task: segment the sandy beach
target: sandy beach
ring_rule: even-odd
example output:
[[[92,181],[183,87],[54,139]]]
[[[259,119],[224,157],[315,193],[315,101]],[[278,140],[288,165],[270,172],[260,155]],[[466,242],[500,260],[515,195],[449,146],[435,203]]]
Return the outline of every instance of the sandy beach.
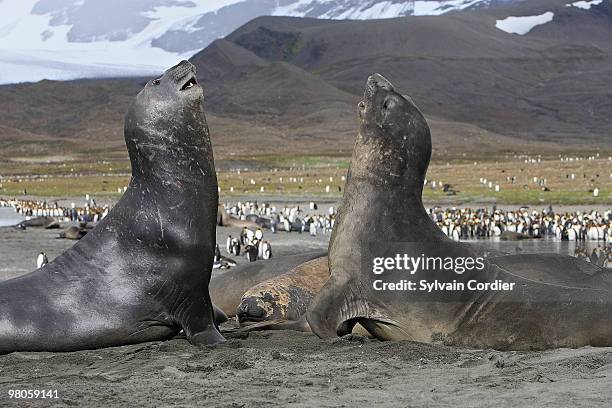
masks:
[[[7,389],[52,389],[58,391],[58,399],[51,401],[53,406],[130,407],[165,406],[273,407],[294,406],[336,407],[341,406],[515,407],[520,406],[543,407],[607,407],[611,398],[612,348],[561,349],[542,352],[502,352],[490,350],[471,350],[409,342],[378,342],[356,335],[328,340],[297,332],[280,331],[255,333],[245,338],[229,338],[225,344],[197,349],[183,339],[72,353],[15,353],[0,357],[0,400],[3,406],[24,406],[22,401],[7,399]],[[27,406],[49,406],[49,400],[29,400]]]
[[[73,406],[114,407],[183,406],[255,407],[264,406],[312,406],[323,407],[350,406],[513,407],[518,406],[553,407],[607,407],[612,397],[612,348],[559,349],[540,352],[505,352],[490,350],[473,350],[410,342],[382,342],[355,335],[333,339],[320,339],[313,335],[287,331],[262,332],[239,336],[230,331],[236,323],[230,322],[223,327],[227,340],[225,344],[201,348],[192,346],[183,338],[114,348],[66,353],[14,353],[0,357],[0,406]],[[0,228],[0,281],[35,270],[35,258],[42,247],[52,260],[76,241],[56,239],[58,231],[30,228],[25,231]],[[307,234],[266,232],[277,257],[302,251],[325,250],[329,236],[311,237]],[[489,245],[508,251],[520,246],[526,251],[571,252],[567,243],[544,241],[537,244],[491,241]],[[8,391],[12,389],[57,390],[58,400],[10,400]],[[217,228],[217,241],[223,244],[228,234],[238,234],[238,229]],[[238,263],[246,262],[241,256]],[[215,271],[212,276],[225,272]]]
[[[190,1],[0,0],[0,407],[179,407],[268,408],[281,407],[612,408],[612,126],[612,0],[194,0]]]

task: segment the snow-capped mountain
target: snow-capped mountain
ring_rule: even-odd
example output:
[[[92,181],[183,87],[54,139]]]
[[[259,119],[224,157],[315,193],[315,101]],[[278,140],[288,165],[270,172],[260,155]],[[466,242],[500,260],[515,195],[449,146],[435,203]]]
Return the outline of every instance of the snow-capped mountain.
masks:
[[[457,11],[496,6],[501,3],[518,2],[526,0],[0,0],[0,83],[9,83],[50,79],[69,79],[87,77],[150,75],[159,72],[182,58],[186,58],[256,17],[270,15],[336,19],[374,19],[416,15],[436,15]]]
[[[256,17],[269,15],[276,16],[286,16],[328,19],[378,19],[400,17],[415,15],[438,15],[450,12],[491,6],[520,0],[335,0],[242,0],[232,4],[204,14],[185,25],[178,24],[162,36],[153,40],[152,44],[165,50],[175,52],[187,52],[202,48],[216,39],[224,36]]]
[[[124,76],[158,73],[162,67],[170,66],[183,56],[178,53],[150,45],[153,40],[162,36],[177,24],[186,26],[199,16],[238,1],[234,0],[201,0],[197,2],[174,0],[0,0],[0,83],[35,81],[43,79],[71,79],[83,77]]]

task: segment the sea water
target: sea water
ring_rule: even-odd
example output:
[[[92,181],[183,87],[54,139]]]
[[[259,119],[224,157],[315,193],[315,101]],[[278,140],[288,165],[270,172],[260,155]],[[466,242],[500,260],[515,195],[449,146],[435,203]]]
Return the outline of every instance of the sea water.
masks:
[[[2,227],[14,225],[24,220],[26,218],[19,214],[11,207],[0,207],[0,227]]]

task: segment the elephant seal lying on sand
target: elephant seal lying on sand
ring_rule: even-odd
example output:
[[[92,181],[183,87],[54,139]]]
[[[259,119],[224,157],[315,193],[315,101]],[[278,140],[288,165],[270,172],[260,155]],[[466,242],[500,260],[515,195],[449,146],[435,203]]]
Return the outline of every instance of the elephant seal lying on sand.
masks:
[[[245,292],[237,309],[236,315],[240,324],[245,325],[265,321],[278,321],[283,320],[298,321],[305,313],[312,300],[319,292],[329,278],[328,259],[327,255],[307,262],[282,275],[272,278],[254,286]]]
[[[252,287],[265,281],[279,276],[306,262],[325,256],[325,252],[318,251],[299,254],[282,256],[274,258],[273,261],[251,262],[237,266],[212,277],[209,288],[212,301],[218,307],[229,316],[235,316],[238,307],[244,294]]]

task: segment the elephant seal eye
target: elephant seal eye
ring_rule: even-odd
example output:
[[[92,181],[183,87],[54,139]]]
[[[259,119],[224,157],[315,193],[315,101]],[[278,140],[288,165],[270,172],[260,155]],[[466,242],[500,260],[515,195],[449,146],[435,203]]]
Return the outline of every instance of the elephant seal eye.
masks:
[[[160,83],[160,79],[155,79],[151,82],[155,85],[159,85]]]

